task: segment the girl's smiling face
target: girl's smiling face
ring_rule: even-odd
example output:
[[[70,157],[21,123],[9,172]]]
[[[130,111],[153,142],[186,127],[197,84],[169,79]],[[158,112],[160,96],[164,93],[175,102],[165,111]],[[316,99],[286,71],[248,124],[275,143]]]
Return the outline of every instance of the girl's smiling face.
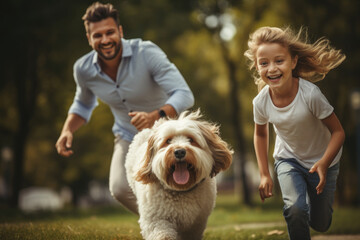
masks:
[[[288,49],[280,44],[276,43],[263,43],[259,45],[256,54],[256,68],[259,74],[264,82],[269,85],[270,89],[274,91],[287,91],[292,85],[293,78],[292,74],[292,70],[296,67],[297,61],[297,56],[292,58]]]

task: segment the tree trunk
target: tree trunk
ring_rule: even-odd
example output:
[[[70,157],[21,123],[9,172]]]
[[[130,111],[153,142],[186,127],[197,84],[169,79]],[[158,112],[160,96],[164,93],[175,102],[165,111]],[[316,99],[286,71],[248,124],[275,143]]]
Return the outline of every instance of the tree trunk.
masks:
[[[236,141],[236,148],[239,153],[239,160],[240,162],[238,171],[240,174],[240,178],[242,185],[243,200],[245,204],[249,206],[252,205],[251,198],[251,193],[248,182],[245,169],[246,163],[246,142],[244,137],[243,128],[243,124],[241,116],[242,112],[241,104],[239,104],[238,97],[238,86],[236,76],[236,64],[231,58],[227,47],[225,42],[221,41],[222,52],[224,60],[228,70],[229,77],[229,81],[232,115],[232,123],[234,130]]]
[[[30,128],[30,122],[33,115],[34,114],[36,98],[38,91],[37,64],[37,58],[38,54],[36,45],[32,42],[28,42],[24,51],[27,54],[23,60],[18,62],[18,68],[14,70],[17,71],[15,84],[16,86],[18,118],[18,126],[13,145],[14,153],[12,184],[12,195],[10,201],[10,205],[14,207],[18,207],[19,195],[20,190],[23,186],[23,169],[25,156],[26,144]]]

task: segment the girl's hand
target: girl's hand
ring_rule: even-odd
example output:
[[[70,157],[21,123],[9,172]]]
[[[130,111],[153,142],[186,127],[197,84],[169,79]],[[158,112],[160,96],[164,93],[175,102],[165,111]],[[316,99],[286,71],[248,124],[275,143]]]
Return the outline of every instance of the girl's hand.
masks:
[[[317,194],[321,194],[326,183],[326,177],[328,169],[334,159],[338,153],[340,149],[343,144],[345,138],[345,134],[340,122],[339,121],[334,112],[331,115],[324,119],[321,120],[329,130],[331,134],[331,138],[327,148],[322,158],[317,162],[313,165],[309,172],[312,173],[317,172],[320,179],[319,183],[316,188]]]
[[[259,188],[258,187],[259,191],[260,197],[263,203],[266,198],[269,198],[273,196],[272,191],[273,186],[273,182],[270,176],[263,176],[260,181]]]
[[[312,173],[317,172],[319,176],[320,180],[319,183],[316,188],[317,192],[318,195],[322,193],[325,185],[326,183],[326,178],[328,167],[326,164],[322,164],[321,161],[317,161],[319,162],[315,163],[309,171],[309,173]]]

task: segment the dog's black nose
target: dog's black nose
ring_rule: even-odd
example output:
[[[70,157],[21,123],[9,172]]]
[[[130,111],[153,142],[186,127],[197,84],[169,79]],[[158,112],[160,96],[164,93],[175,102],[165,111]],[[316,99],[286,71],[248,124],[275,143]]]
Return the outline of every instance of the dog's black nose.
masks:
[[[178,149],[177,148],[174,152],[175,156],[177,159],[181,159],[184,158],[186,154],[186,150],[182,148]]]

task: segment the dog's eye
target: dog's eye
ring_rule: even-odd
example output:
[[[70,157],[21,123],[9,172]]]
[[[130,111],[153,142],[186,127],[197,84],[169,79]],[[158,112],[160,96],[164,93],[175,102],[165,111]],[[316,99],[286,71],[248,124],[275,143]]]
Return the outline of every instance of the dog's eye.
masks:
[[[170,144],[172,139],[170,138],[165,141],[167,142],[165,143]]]
[[[190,143],[193,143],[194,142],[193,138],[189,137],[188,138]]]

